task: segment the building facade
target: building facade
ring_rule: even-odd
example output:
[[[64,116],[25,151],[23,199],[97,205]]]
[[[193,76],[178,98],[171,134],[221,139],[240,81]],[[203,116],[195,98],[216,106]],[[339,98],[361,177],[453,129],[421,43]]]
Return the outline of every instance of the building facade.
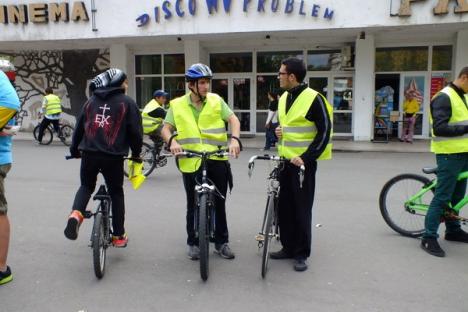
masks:
[[[385,140],[400,135],[403,103],[409,93],[416,96],[420,104],[416,127],[416,138],[429,138],[429,99],[468,64],[468,0],[367,0],[359,1],[337,0],[218,0],[115,1],[109,0],[64,1],[58,2],[18,0],[0,0],[0,57],[11,58],[19,70],[17,84],[26,114],[22,123],[26,129],[35,125],[36,111],[46,87],[53,86],[62,97],[71,121],[86,98],[87,84],[94,75],[111,66],[124,69],[129,77],[130,93],[142,107],[155,89],[164,88],[173,98],[186,92],[183,74],[186,67],[195,62],[205,62],[214,70],[212,90],[224,97],[241,121],[242,135],[252,135],[264,132],[268,106],[267,91],[278,89],[277,74],[282,59],[289,56],[301,57],[307,65],[306,83],[326,95],[334,110],[334,131],[336,135],[361,140]]]

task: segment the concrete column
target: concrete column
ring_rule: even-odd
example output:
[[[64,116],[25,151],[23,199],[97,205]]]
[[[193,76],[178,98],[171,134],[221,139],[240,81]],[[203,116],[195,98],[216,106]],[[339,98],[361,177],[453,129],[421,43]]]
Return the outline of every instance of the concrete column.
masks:
[[[374,88],[375,70],[375,49],[374,36],[366,34],[364,39],[357,38],[356,42],[355,59],[355,74],[353,118],[353,135],[355,141],[369,141],[372,139],[373,123],[373,113],[375,86]]]
[[[110,47],[110,67],[118,68],[122,70],[127,73],[128,71],[128,50],[125,44],[112,44]]]
[[[455,79],[463,67],[464,67],[468,66],[468,30],[461,30],[457,32],[456,39],[455,54],[455,58],[454,79]]]

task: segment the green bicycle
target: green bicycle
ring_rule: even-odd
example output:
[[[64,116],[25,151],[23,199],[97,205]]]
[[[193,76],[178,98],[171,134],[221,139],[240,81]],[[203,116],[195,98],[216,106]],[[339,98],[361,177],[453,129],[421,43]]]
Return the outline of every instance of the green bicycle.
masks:
[[[409,237],[420,237],[425,232],[424,219],[434,195],[437,179],[429,179],[424,176],[415,174],[402,174],[396,176],[388,181],[384,186],[380,194],[379,201],[380,211],[386,223],[394,230],[401,235]],[[456,219],[460,221],[462,225],[468,225],[468,218],[460,216],[460,212],[464,206],[468,204],[468,196],[465,197],[446,211],[442,217],[442,220],[451,220]],[[437,171],[437,167],[433,168],[423,168],[424,174],[435,174]],[[468,171],[462,173],[458,176],[458,180],[468,179]]]

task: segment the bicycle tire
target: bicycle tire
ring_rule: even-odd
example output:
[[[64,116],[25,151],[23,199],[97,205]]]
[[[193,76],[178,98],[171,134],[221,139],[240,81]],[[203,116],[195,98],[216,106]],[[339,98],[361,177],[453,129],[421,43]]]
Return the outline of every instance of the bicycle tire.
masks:
[[[105,272],[106,258],[106,234],[104,230],[103,216],[101,212],[97,212],[95,216],[92,234],[93,263],[95,275],[99,280],[104,276]]]
[[[145,142],[143,142],[142,150],[140,154],[141,159],[142,157],[143,163],[143,167],[142,172],[144,176],[149,176],[153,171],[156,167],[156,156],[154,152],[154,148],[149,144]],[[124,168],[124,174],[127,178],[128,176],[128,166],[127,166],[125,167]]]
[[[61,136],[59,137],[61,141],[65,146],[69,146],[71,145],[72,137],[74,130],[74,128],[69,125],[62,125],[60,128]]]
[[[264,226],[264,235],[262,259],[261,272],[262,278],[265,278],[267,273],[269,256],[270,243],[273,235],[272,231],[273,227],[272,228],[274,209],[274,201],[272,197],[273,196],[269,196],[267,200],[267,204],[266,208]]]
[[[403,236],[416,238],[422,236],[425,230],[424,221],[425,217],[425,213],[418,212],[417,214],[407,210],[404,204],[409,198],[413,196],[425,185],[431,182],[429,179],[423,176],[414,174],[401,174],[389,180],[383,187],[379,197],[379,204],[381,213],[386,223],[395,231]],[[433,191],[425,193],[421,198],[421,204],[429,206],[434,194]]]
[[[44,129],[44,131],[42,139],[42,145],[48,145],[52,142],[53,138],[53,134],[50,128],[48,127]],[[33,135],[35,140],[38,141],[39,132],[40,124],[36,126],[33,131]]]
[[[208,212],[207,194],[201,194],[199,200],[199,209],[198,218],[199,216],[198,225],[198,232],[200,255],[200,274],[203,281],[205,281],[208,279],[209,271],[209,243]]]

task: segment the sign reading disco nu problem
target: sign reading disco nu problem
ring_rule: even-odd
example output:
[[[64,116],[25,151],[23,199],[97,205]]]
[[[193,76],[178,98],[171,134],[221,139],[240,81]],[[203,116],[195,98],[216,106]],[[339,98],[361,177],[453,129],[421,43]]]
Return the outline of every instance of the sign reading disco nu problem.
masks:
[[[27,24],[30,22],[34,23],[63,22],[69,22],[70,20],[75,22],[82,21],[86,22],[90,20],[88,14],[84,1],[76,1],[72,3],[65,2],[53,3],[32,3],[30,4],[0,5],[0,23],[7,24]]]
[[[199,10],[206,10],[211,16],[223,10],[226,14],[231,12],[231,0],[224,0],[220,1],[216,0],[166,0],[159,6],[155,6],[151,13],[144,13],[137,17],[138,27],[146,26],[152,21],[159,23],[163,20],[170,20],[174,17],[183,18],[187,16],[196,16]],[[333,10],[327,7],[322,7],[312,1],[302,0],[240,0],[242,3],[242,10],[246,13],[253,11],[264,13],[284,14],[289,15],[296,14],[302,16],[308,16],[314,18],[322,18],[327,20],[331,20],[334,14]]]

